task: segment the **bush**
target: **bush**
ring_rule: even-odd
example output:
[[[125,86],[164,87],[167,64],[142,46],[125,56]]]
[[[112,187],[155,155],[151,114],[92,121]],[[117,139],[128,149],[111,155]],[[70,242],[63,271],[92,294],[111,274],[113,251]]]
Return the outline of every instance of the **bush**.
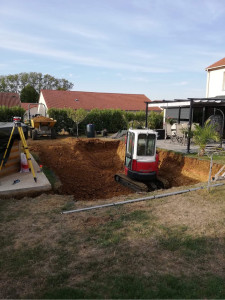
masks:
[[[132,121],[136,119],[136,113],[134,112],[130,112],[124,111],[123,113],[126,120],[128,122]]]
[[[205,154],[205,150],[207,143],[211,140],[218,142],[220,139],[219,133],[215,130],[215,125],[211,124],[209,119],[208,122],[207,120],[202,128],[199,124],[195,124],[195,129],[193,132],[193,137],[195,144],[199,146],[199,155],[202,156]]]
[[[163,113],[157,113],[153,111],[152,110],[148,116],[148,127],[151,129],[162,129],[163,127]]]
[[[108,132],[116,132],[123,129],[127,129],[127,121],[125,117],[123,112],[120,110],[106,109],[104,110],[94,109],[89,112],[85,121],[86,124],[93,124],[95,125],[95,129],[96,131],[100,131],[106,128]]]
[[[64,109],[52,108],[48,110],[48,114],[50,118],[52,118],[57,121],[54,128],[55,128],[56,132],[60,132],[63,128],[66,131],[70,132],[70,129],[73,128],[74,124],[74,123],[71,118],[68,117],[68,109]]]
[[[13,121],[13,117],[16,116],[21,117],[21,121],[23,122],[23,117],[26,111],[22,108],[18,106],[13,107],[1,106],[0,107],[0,122],[11,122]]]
[[[145,111],[139,111],[135,113],[135,119],[133,120],[137,120],[139,122],[145,122],[146,116],[146,115]]]
[[[111,112],[113,113],[112,114],[111,127],[109,131],[112,132],[116,132],[120,130],[127,129],[127,121],[126,121],[124,116],[121,110],[115,110]]]
[[[133,120],[128,123],[129,126],[127,127],[134,129],[143,129],[145,126],[145,122],[141,122],[136,120]]]
[[[98,109],[94,109],[90,111],[87,116],[84,123],[83,121],[82,124],[84,127],[88,124],[94,124],[95,126],[95,130],[98,131],[102,130],[103,129],[102,126],[101,115],[101,111]]]
[[[108,109],[104,109],[106,110],[102,110],[100,111],[101,125],[101,129],[99,130],[106,129],[111,132],[112,132],[110,128],[111,128],[112,116],[112,110]]]

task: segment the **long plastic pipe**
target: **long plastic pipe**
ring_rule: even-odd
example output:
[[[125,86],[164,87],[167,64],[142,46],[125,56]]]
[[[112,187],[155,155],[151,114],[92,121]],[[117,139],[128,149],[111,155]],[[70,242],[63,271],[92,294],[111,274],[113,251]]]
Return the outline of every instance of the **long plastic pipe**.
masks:
[[[85,211],[96,209],[109,207],[121,205],[138,202],[155,199],[181,194],[185,193],[202,189],[207,188],[204,186],[200,186],[202,187],[199,187],[183,190],[173,192],[169,193],[162,194],[146,197],[135,199],[118,202],[111,203],[107,204],[99,205],[83,208],[73,210],[65,211],[64,211],[60,214],[67,214]],[[220,183],[212,185],[209,187],[215,187],[224,185],[225,183]]]

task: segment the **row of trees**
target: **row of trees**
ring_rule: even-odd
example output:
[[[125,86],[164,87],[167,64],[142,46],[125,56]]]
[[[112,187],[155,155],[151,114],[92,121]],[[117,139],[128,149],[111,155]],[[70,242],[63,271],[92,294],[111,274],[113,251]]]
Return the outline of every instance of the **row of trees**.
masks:
[[[0,76],[0,92],[12,92],[20,94],[21,102],[30,102],[34,103],[38,101],[39,95],[41,89],[62,90],[69,90],[73,88],[73,84],[67,80],[62,78],[63,79],[56,78],[48,74],[44,74],[35,72],[28,73],[25,72],[21,73],[12,75]]]

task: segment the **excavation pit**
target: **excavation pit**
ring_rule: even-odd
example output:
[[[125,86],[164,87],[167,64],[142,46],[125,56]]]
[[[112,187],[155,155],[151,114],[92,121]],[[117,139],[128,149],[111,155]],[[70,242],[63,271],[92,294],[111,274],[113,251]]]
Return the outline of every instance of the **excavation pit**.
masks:
[[[65,139],[49,140],[29,141],[30,151],[37,154],[42,164],[53,170],[60,180],[62,184],[59,194],[74,195],[74,200],[83,200],[106,199],[123,195],[132,194],[131,190],[118,184],[114,180],[115,173],[123,172],[124,168],[125,147],[124,142],[119,140],[101,139],[86,139],[64,138]],[[209,168],[209,162],[182,156],[172,152],[165,151],[158,149],[160,162],[159,171],[159,175],[169,181],[171,187],[186,186],[196,184],[200,182],[205,182],[208,180]],[[215,164],[213,168],[213,173],[217,172],[221,166]]]

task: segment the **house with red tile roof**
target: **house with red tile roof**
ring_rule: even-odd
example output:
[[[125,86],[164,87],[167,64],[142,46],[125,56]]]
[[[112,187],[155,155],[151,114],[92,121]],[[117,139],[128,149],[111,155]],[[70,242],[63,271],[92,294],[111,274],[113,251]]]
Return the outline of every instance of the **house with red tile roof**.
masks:
[[[224,96],[225,94],[225,58],[222,58],[222,59],[212,64],[205,69],[207,72],[207,78],[206,93],[206,97]]]
[[[77,91],[45,90],[41,90],[39,101],[39,103],[42,103],[46,106],[47,110],[51,108],[68,108],[77,109],[82,108],[89,111],[95,108],[100,109],[119,109],[127,111],[138,111],[145,110],[146,105],[145,102],[149,102],[151,100],[142,94],[132,94],[110,93],[89,92]],[[162,110],[157,107],[151,109],[158,112]],[[43,106],[40,106],[39,111],[42,115],[43,111]]]
[[[6,92],[0,92],[0,106],[5,106],[10,107],[17,106],[21,106],[21,104],[20,97],[18,93]]]

